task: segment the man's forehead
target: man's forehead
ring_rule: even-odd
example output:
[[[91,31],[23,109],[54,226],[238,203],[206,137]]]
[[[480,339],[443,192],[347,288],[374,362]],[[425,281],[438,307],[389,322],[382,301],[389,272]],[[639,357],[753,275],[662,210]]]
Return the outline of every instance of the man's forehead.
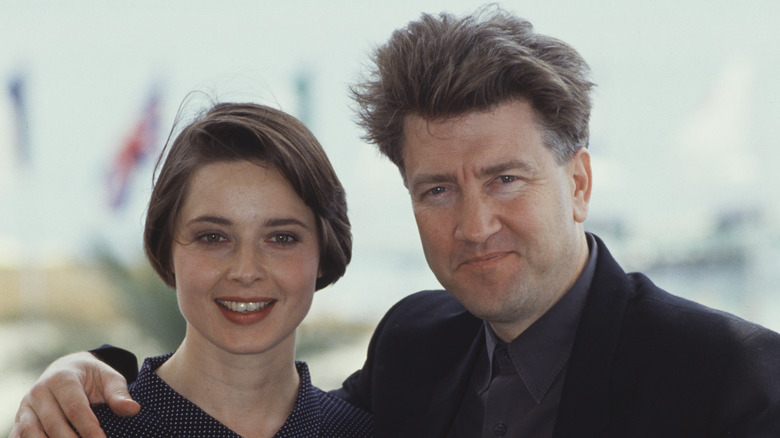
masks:
[[[516,99],[501,104],[460,113],[442,116],[432,117],[413,112],[406,115],[403,121],[403,130],[402,145],[415,140],[435,138],[444,139],[455,137],[492,137],[497,131],[508,132],[524,137],[541,135],[545,130],[537,112],[528,101],[521,99]]]
[[[515,100],[484,110],[477,110],[444,118],[426,118],[413,112],[405,117],[402,150],[406,178],[411,179],[420,174],[468,173],[474,175],[494,174],[497,170],[518,169],[525,171],[531,170],[550,158],[545,155],[553,154],[544,144],[544,129],[537,121],[532,107],[527,101]]]
[[[414,135],[424,132],[432,136],[445,136],[450,132],[456,129],[460,131],[467,130],[473,130],[478,127],[479,122],[475,121],[475,116],[489,114],[493,111],[490,108],[483,110],[475,110],[462,113],[454,114],[438,117],[426,117],[417,113],[411,113],[405,116],[404,121],[404,132],[405,138],[410,132]]]

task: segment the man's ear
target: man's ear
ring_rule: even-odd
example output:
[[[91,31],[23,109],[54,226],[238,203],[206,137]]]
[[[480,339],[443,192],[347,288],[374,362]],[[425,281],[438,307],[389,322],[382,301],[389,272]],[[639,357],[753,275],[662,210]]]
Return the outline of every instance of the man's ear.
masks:
[[[576,222],[583,223],[587,217],[589,203],[592,187],[592,175],[590,157],[589,153],[586,148],[581,148],[571,159],[568,164],[572,185],[572,194],[573,216]]]

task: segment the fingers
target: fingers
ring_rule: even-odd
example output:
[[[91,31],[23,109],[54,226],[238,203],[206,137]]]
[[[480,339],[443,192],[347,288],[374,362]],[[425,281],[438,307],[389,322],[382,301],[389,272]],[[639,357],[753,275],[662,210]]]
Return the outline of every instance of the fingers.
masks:
[[[116,414],[120,416],[126,417],[133,416],[139,413],[141,408],[140,404],[133,400],[128,398],[119,398],[111,397],[108,401],[108,405],[111,410]]]
[[[128,391],[126,381],[121,375],[114,373],[112,369],[112,372],[102,374],[100,378],[102,383],[104,398],[110,409],[116,414],[120,416],[132,416],[137,414],[140,410],[140,405],[132,399]]]
[[[121,416],[129,416],[137,414],[140,410],[140,405],[130,397],[125,378],[111,367],[93,357],[90,353],[73,361],[72,369],[57,373],[49,377],[49,386],[65,416],[83,438],[104,438],[105,435],[91,408],[95,404],[106,403],[113,412]],[[44,430],[49,431],[47,424],[44,421]],[[74,370],[79,372],[70,372]]]
[[[73,438],[77,437],[74,427],[83,438],[104,438],[105,436],[91,408],[90,403],[100,403],[104,401],[101,383],[95,380],[95,376],[112,369],[87,353],[76,353],[59,359],[50,365],[23,399],[17,414],[13,433],[20,438],[36,437]]]
[[[79,377],[78,373],[61,371],[50,374],[46,381],[36,385],[31,392],[33,403],[31,403],[34,410],[47,435],[54,438],[73,438],[77,436],[72,428],[76,429],[83,438],[106,438],[104,434],[90,404],[84,389],[85,385]]]
[[[51,364],[23,399],[18,411],[11,437],[17,438],[36,438],[48,436],[55,438],[77,438],[73,428],[84,438],[106,438],[91,408],[92,404],[107,403],[110,409],[120,416],[129,416],[137,414],[140,410],[140,405],[131,399],[123,376],[88,353],[76,353],[61,358]]]
[[[24,400],[16,414],[14,426],[8,438],[42,438],[46,436],[43,428],[31,407]]]
[[[52,393],[45,386],[36,385],[25,396],[16,415],[14,427],[11,436],[22,438],[52,437],[57,438],[76,438],[77,436],[73,431],[64,414]]]
[[[105,403],[119,416],[128,416],[137,414],[141,406],[131,399],[125,378],[109,366],[98,360],[91,355],[86,355],[79,360],[76,368],[78,373],[64,373],[60,380],[51,379],[50,385],[58,403],[62,408],[65,415],[83,438],[102,438],[106,436],[92,410],[90,405]],[[74,377],[78,382],[73,382]]]
[[[54,400],[54,405],[41,405],[42,409],[36,409],[36,413],[48,436],[55,438],[69,438],[78,436],[72,432],[71,427],[76,429],[82,438],[106,438],[98,421],[93,412],[81,381],[65,376],[60,380],[56,380],[51,383],[51,396]],[[67,432],[63,431],[63,426],[61,420],[67,423]],[[58,413],[53,412],[56,404]]]

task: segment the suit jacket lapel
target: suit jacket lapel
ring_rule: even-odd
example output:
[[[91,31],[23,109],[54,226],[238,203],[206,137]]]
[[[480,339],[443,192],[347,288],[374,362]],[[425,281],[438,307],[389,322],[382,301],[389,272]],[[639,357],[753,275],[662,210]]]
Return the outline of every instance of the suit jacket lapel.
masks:
[[[404,427],[400,436],[409,437],[445,437],[457,413],[471,377],[472,371],[479,354],[484,354],[485,346],[485,340],[484,325],[477,332],[466,357],[441,369],[442,375],[435,384],[431,394],[429,407],[426,411],[414,416],[410,416]]]
[[[628,301],[628,284],[626,275],[609,253],[601,240],[596,238],[599,252],[596,269],[570,358],[553,436],[557,438],[585,438],[597,436],[607,426],[609,419],[609,394],[611,366],[616,350],[624,315]]]

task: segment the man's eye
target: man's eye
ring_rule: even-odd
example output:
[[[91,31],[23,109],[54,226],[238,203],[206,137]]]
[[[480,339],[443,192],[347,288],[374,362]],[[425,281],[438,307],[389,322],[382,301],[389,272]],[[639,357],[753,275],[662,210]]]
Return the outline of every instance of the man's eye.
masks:
[[[500,182],[503,183],[508,183],[513,182],[517,180],[517,178],[516,176],[508,175],[503,175],[499,177]]]
[[[427,194],[436,195],[443,193],[446,189],[443,187],[434,187],[434,188],[429,190]]]

